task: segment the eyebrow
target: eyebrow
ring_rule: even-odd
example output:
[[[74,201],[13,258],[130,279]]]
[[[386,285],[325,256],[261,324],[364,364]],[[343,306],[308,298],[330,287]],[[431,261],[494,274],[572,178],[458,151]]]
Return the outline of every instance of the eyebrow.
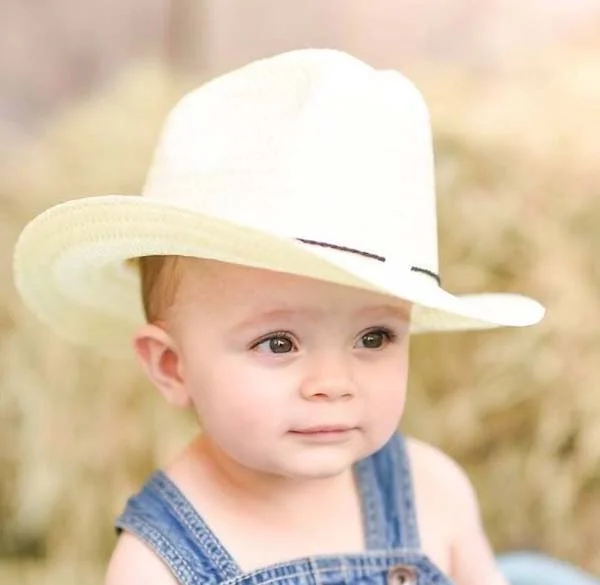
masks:
[[[258,326],[265,322],[295,318],[301,317],[302,318],[315,321],[320,317],[320,312],[307,309],[288,309],[280,308],[254,314],[249,318],[237,323],[234,328],[236,330],[243,330]]]
[[[410,315],[410,304],[407,303],[407,307],[406,308],[402,306],[389,304],[370,306],[365,307],[356,313],[358,316],[371,313],[377,314],[390,315],[403,320],[407,320]]]
[[[279,308],[255,314],[247,319],[236,324],[234,330],[243,330],[257,326],[265,322],[298,318],[306,319],[310,321],[315,321],[319,320],[325,311],[305,308],[294,309]],[[405,308],[395,305],[386,304],[363,307],[355,313],[355,317],[367,316],[372,313],[376,317],[381,317],[390,316],[405,321],[409,319],[410,308]]]

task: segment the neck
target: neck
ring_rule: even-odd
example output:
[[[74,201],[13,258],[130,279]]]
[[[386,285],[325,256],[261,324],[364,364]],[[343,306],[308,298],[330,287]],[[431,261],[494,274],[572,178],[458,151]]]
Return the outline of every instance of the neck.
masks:
[[[208,438],[201,435],[193,444],[193,457],[199,464],[201,473],[218,489],[223,497],[227,497],[238,504],[282,512],[286,510],[298,512],[314,509],[315,502],[319,502],[319,507],[326,506],[329,500],[333,505],[340,500],[340,494],[354,493],[354,480],[351,468],[334,477],[320,478],[295,478],[272,474],[249,468],[232,459]]]

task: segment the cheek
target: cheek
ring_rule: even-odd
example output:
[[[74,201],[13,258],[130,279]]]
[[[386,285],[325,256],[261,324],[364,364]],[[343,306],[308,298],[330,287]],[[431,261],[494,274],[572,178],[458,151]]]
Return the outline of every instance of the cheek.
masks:
[[[286,389],[284,380],[270,372],[255,367],[245,359],[212,360],[209,367],[201,367],[195,366],[193,370],[188,372],[186,382],[200,420],[207,431],[236,432],[254,432],[258,434],[273,426],[285,416],[290,393]]]
[[[365,387],[370,389],[369,396],[366,407],[370,415],[382,421],[398,419],[402,413],[405,403],[408,374],[407,365],[407,360],[403,353],[394,357],[400,359],[392,359],[378,365],[376,373],[365,374]]]
[[[397,374],[396,376],[388,378],[388,383],[379,385],[375,390],[371,403],[374,410],[377,410],[378,415],[391,416],[398,416],[403,412],[406,396],[406,379],[404,375],[400,378]]]

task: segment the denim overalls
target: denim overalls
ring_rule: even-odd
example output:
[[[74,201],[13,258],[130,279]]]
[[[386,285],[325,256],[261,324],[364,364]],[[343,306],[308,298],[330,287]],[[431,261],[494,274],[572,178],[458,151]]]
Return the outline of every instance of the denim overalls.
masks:
[[[145,542],[164,562],[182,585],[389,585],[451,585],[451,581],[440,572],[420,550],[420,546],[408,459],[403,436],[398,433],[378,452],[356,464],[355,470],[362,506],[366,551],[360,554],[327,555],[302,558],[244,573],[189,502],[163,472],[158,471],[153,474],[140,492],[129,500],[123,513],[116,522],[117,531],[127,530]]]

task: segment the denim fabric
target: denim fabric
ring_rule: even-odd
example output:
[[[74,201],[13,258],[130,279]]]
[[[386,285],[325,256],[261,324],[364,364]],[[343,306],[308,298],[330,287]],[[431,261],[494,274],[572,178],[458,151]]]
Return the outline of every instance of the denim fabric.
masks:
[[[397,432],[381,450],[356,464],[354,469],[362,505],[365,540],[365,552],[361,554],[326,555],[303,558],[277,564],[247,573],[243,572],[225,548],[185,497],[162,471],[155,472],[137,495],[130,498],[123,513],[116,521],[117,531],[127,530],[145,542],[164,562],[182,585],[348,585],[451,585],[451,581],[438,570],[420,550],[420,547],[410,469],[403,436]]]

